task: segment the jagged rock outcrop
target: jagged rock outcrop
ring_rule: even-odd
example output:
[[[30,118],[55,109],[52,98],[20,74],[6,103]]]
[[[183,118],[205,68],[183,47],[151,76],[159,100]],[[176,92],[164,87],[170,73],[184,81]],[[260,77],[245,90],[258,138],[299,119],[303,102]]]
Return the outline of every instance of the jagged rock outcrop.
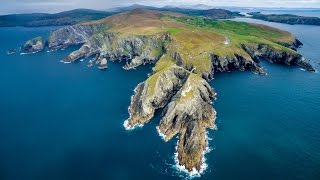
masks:
[[[24,53],[28,54],[33,53],[39,52],[43,50],[44,49],[44,45],[42,41],[42,37],[36,37],[36,38],[29,40],[21,47],[21,52]]]
[[[74,26],[70,26],[59,29],[51,33],[48,39],[48,43],[49,51],[54,51],[60,49],[66,48],[72,45],[76,45],[85,43],[92,36],[96,33],[104,30],[108,28],[108,26],[106,25],[72,25]]]
[[[159,132],[164,135],[164,140],[167,141],[179,133],[179,141],[177,150],[179,165],[183,166],[189,171],[195,170],[200,172],[204,161],[204,153],[207,147],[206,128],[214,128],[214,121],[216,114],[211,104],[211,100],[215,95],[215,93],[207,82],[199,76],[183,68],[169,62],[162,62],[167,61],[162,58],[157,65],[163,68],[157,71],[144,82],[139,84],[136,88],[129,109],[130,117],[124,124],[127,129],[131,129],[137,126],[141,126],[150,121],[153,116],[156,109],[165,107],[164,114],[159,126]],[[166,67],[162,67],[164,63],[166,63]]]
[[[148,122],[154,115],[155,110],[166,106],[168,102],[175,93],[181,88],[189,73],[181,67],[174,65],[164,69],[158,72],[156,72],[144,82],[139,84],[136,88],[133,96],[131,100],[131,104],[129,108],[130,117],[126,122],[126,128],[130,129],[144,124]]]
[[[177,150],[178,161],[180,166],[184,166],[189,171],[193,171],[194,168],[201,173],[203,163],[204,165],[204,159],[203,155],[206,150],[207,146],[206,129],[215,127],[214,121],[216,116],[216,113],[213,108],[211,100],[216,94],[207,82],[198,75],[191,73],[181,89],[177,93],[166,107],[163,113],[164,115],[160,122],[159,129],[160,133],[162,133],[165,141],[172,139],[177,134],[179,134],[179,138]]]
[[[296,49],[303,45],[303,43],[299,40],[295,38],[294,40],[288,43],[289,42],[285,43],[281,42],[276,42],[279,44],[283,46],[291,49],[295,51],[298,50]]]

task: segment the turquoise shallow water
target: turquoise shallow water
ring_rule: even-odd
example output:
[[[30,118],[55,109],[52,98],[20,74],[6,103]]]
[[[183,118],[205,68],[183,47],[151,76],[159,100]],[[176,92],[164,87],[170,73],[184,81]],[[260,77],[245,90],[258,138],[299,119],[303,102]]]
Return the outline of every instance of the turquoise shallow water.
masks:
[[[128,115],[127,110],[134,87],[146,78],[151,69],[149,65],[133,71],[124,71],[119,63],[110,63],[108,71],[100,71],[95,68],[87,68],[85,61],[72,64],[63,64],[58,61],[72,51],[72,49],[50,53],[43,52],[38,54],[21,56],[17,54],[8,57],[5,53],[7,49],[17,47],[26,40],[39,35],[45,35],[58,27],[44,28],[0,28],[0,180],[31,180],[50,179],[55,180],[86,179],[179,179],[184,176],[175,169],[173,156],[176,140],[164,143],[158,135],[155,128],[159,120],[160,111],[148,125],[131,132],[125,131],[122,125]],[[209,130],[211,152],[205,156],[209,167],[200,179],[319,179],[320,175],[320,92],[319,73],[311,73],[302,71],[298,68],[289,67],[261,62],[268,72],[268,76],[255,75],[249,72],[238,72],[218,74],[210,84],[217,90],[218,98],[214,105],[218,114],[217,123],[218,131]],[[295,26],[266,23],[293,32],[305,45],[299,51],[312,62],[319,71],[320,28],[312,26]]]

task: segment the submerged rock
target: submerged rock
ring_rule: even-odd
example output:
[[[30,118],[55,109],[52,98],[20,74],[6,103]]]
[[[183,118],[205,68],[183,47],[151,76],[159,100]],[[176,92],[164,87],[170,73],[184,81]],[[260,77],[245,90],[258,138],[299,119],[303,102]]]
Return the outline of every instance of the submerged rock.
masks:
[[[35,53],[42,51],[44,49],[44,45],[42,41],[42,38],[40,37],[36,37],[36,38],[29,40],[21,47],[21,52],[24,53],[28,54]]]
[[[17,50],[15,49],[10,49],[12,50],[8,50],[7,53],[9,55],[17,53]]]

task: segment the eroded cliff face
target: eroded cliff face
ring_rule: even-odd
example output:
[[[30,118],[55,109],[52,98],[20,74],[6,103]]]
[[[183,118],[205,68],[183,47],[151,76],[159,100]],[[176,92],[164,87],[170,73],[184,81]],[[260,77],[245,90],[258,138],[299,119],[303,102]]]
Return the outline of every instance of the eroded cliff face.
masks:
[[[53,51],[66,48],[72,45],[76,45],[85,43],[92,36],[96,33],[100,31],[104,30],[108,28],[108,26],[104,25],[72,25],[74,26],[70,26],[59,29],[53,32],[52,32],[47,41],[48,45],[49,51]]]
[[[241,70],[239,71],[249,70],[257,74],[265,75],[266,73],[260,65],[256,62],[251,59],[253,58],[247,58],[236,54],[234,57],[228,57],[230,56],[225,57],[221,57],[216,55],[212,55],[211,59],[213,64],[213,72],[217,73],[218,72],[227,72],[235,70]]]
[[[149,63],[156,63],[165,52],[165,44],[167,40],[167,34],[160,34],[152,36],[120,35],[116,33],[102,32],[90,37],[84,45],[80,49],[73,52],[66,58],[62,61],[67,62],[73,62],[81,58],[86,58],[96,54],[107,57],[111,60],[115,61],[116,60],[120,61],[125,60],[127,63],[124,68],[127,69],[131,69],[136,67],[142,64]]]

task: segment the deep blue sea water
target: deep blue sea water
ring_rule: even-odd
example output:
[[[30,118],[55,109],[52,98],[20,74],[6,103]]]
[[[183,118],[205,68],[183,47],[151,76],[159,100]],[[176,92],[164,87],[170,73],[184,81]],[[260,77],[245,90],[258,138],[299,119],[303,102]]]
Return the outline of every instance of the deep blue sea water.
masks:
[[[155,128],[159,121],[160,111],[153,120],[142,128],[131,131],[124,131],[123,122],[128,116],[127,109],[130,103],[130,98],[136,85],[147,78],[147,74],[151,71],[151,66],[145,66],[132,71],[124,71],[119,63],[109,63],[109,68],[105,71],[87,67],[87,62],[80,62],[72,64],[65,64],[58,62],[75,48],[49,53],[43,52],[31,55],[6,55],[6,50],[17,47],[27,40],[38,35],[45,35],[59,27],[41,28],[0,28],[0,180],[48,180],[153,179],[180,179],[184,176],[174,168],[175,139],[167,143],[162,141]],[[301,71],[299,68],[289,67],[261,62],[268,72],[268,76],[255,75],[250,72],[219,73],[211,83],[219,95],[214,104],[218,114],[217,123],[218,131],[209,130],[211,152],[206,155],[208,168],[200,179],[320,179],[320,74]],[[272,23],[267,24],[288,30],[296,35],[305,45],[299,50],[304,56],[312,61],[316,69],[320,70],[320,27],[310,26],[295,26]],[[252,20],[261,23],[267,22]]]

